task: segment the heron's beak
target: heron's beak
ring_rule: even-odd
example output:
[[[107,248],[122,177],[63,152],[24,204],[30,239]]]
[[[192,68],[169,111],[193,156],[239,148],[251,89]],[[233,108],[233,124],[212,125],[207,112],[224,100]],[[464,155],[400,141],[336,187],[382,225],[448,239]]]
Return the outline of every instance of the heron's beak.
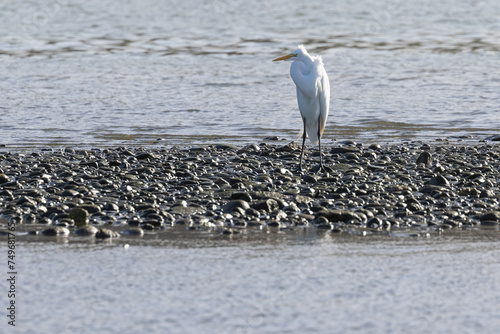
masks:
[[[290,57],[294,57],[298,55],[296,54],[290,54],[274,59],[273,62],[276,61],[286,60],[292,58]]]

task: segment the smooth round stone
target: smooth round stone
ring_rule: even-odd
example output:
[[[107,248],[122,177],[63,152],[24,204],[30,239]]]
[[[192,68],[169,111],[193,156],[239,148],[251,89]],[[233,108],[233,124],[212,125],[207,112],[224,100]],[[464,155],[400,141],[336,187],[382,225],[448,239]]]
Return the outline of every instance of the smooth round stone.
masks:
[[[128,229],[121,232],[123,235],[132,236],[143,236],[144,234],[144,230],[141,228],[134,228],[132,229]]]
[[[104,206],[103,210],[107,211],[118,212],[119,210],[119,206],[117,204],[113,203],[108,203]]]
[[[419,156],[416,161],[417,164],[421,164],[428,165],[432,164],[433,159],[431,154],[429,152],[425,151],[419,155]]]
[[[56,226],[41,231],[41,234],[47,236],[66,236],[70,234],[70,232],[68,228],[61,226]]]
[[[372,150],[380,150],[381,148],[382,147],[378,144],[375,143],[368,146],[368,148]]]
[[[100,239],[115,238],[120,236],[119,233],[118,233],[107,228],[101,228],[96,232],[95,237]]]
[[[492,222],[499,222],[500,220],[500,211],[491,211],[481,216],[480,221],[483,222],[487,221]]]
[[[377,217],[373,217],[367,221],[367,226],[368,228],[377,229],[382,228],[382,221],[381,219]]]
[[[234,191],[231,196],[231,200],[242,200],[247,202],[251,202],[252,200],[252,199],[251,195],[246,192],[238,191]]]
[[[96,205],[90,204],[84,204],[80,205],[80,208],[84,209],[90,214],[96,213],[101,211],[100,207]]]
[[[0,173],[0,184],[3,184],[9,182],[10,180],[8,176],[2,173],[1,175]]]
[[[79,192],[75,190],[71,189],[68,189],[64,190],[61,194],[61,196],[69,197],[73,197],[79,195]]]
[[[224,210],[222,211],[226,213],[230,213],[233,211],[237,208],[242,208],[240,209],[246,210],[250,208],[250,206],[247,201],[246,201],[242,199],[237,199],[239,200],[233,200],[225,204],[222,209]]]
[[[442,186],[449,186],[449,182],[446,178],[441,175],[437,175],[439,176],[432,177],[429,181],[430,186],[431,185]]]
[[[74,232],[76,235],[83,236],[95,235],[98,231],[98,228],[92,225],[85,225],[81,227]]]
[[[74,221],[74,225],[78,227],[84,226],[84,225],[88,224],[89,220],[89,212],[86,210],[80,207],[76,207],[71,210],[68,215],[68,218],[72,219]]]
[[[346,210],[338,210],[335,209],[331,210],[322,210],[318,212],[316,216],[319,217],[324,217],[328,219],[328,221],[333,222],[340,222],[338,221],[347,222],[353,220],[355,220],[361,222],[363,219],[363,217],[360,217],[360,213],[357,213]],[[366,220],[366,215],[365,218]]]
[[[259,201],[253,206],[254,209],[263,211],[268,212],[268,213],[273,211],[279,209],[279,205],[277,201],[274,199],[267,199]]]
[[[358,148],[352,147],[337,147],[330,150],[331,155],[332,154],[338,154],[355,153],[360,153],[360,151]]]

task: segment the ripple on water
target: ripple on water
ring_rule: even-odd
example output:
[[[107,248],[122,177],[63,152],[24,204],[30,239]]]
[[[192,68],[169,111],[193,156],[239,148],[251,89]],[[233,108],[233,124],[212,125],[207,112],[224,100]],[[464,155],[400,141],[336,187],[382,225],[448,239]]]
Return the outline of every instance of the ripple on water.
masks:
[[[288,65],[271,64],[271,59],[294,48],[297,43],[305,43],[312,54],[322,54],[330,77],[332,90],[331,116],[325,132],[326,140],[348,139],[365,140],[430,139],[463,136],[481,139],[498,133],[499,81],[495,74],[500,67],[497,55],[500,48],[498,23],[499,5],[494,1],[431,4],[426,2],[393,4],[369,1],[331,6],[314,1],[305,6],[299,1],[288,1],[286,7],[277,2],[253,4],[237,1],[229,3],[184,1],[173,6],[152,0],[139,5],[136,0],[123,5],[93,1],[59,2],[49,5],[42,2],[22,5],[1,4],[2,12],[9,13],[0,25],[7,34],[0,39],[0,71],[6,74],[0,84],[3,95],[0,116],[1,143],[13,147],[52,145],[58,142],[62,145],[149,145],[152,137],[163,138],[163,144],[204,143],[209,140],[249,143],[274,135],[293,141],[300,132],[301,123],[295,100],[295,89],[288,75]],[[61,128],[60,133],[40,130]]]

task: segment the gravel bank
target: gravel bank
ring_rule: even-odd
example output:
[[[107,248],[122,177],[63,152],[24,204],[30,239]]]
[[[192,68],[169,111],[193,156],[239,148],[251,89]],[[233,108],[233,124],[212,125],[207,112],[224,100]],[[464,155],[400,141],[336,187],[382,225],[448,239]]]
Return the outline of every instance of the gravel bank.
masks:
[[[242,147],[215,145],[186,148],[138,149],[125,148],[81,150],[67,149],[20,153],[0,153],[0,230],[5,233],[8,222],[32,226],[31,232],[43,238],[47,236],[114,238],[122,234],[142,236],[145,231],[154,231],[178,225],[194,230],[214,230],[224,234],[243,233],[250,230],[315,228],[333,233],[364,234],[408,231],[416,236],[444,232],[449,229],[465,229],[488,228],[497,231],[500,218],[500,145],[490,142],[464,146],[407,143],[385,146],[345,142],[323,149],[326,173],[313,174],[319,160],[316,148],[311,146],[306,152],[304,173],[297,172],[300,148],[296,143],[282,144],[264,143]]]

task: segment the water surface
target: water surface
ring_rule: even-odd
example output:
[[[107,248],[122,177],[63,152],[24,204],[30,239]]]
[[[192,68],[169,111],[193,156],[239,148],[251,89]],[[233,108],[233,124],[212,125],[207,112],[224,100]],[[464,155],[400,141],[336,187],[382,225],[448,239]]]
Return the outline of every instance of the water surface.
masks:
[[[289,63],[271,63],[272,59],[296,48],[299,43],[305,44],[311,53],[322,55],[331,81],[331,112],[324,141],[327,146],[344,139],[384,142],[457,138],[479,140],[498,133],[500,96],[500,56],[500,4],[496,1],[455,0],[406,2],[396,0],[378,1],[364,0],[353,3],[334,1],[326,5],[320,1],[266,1],[250,2],[237,0],[211,1],[55,1],[47,2],[5,3],[0,6],[0,92],[0,143],[9,147],[159,145],[179,145],[222,142],[241,144],[258,142],[273,134],[287,141],[296,139],[302,126],[295,100],[295,88],[289,76]]]
[[[497,279],[500,274],[500,236],[498,231],[465,231],[423,238],[414,238],[406,236],[342,236],[305,230],[298,233],[241,234],[230,237],[204,232],[164,232],[138,240],[124,237],[112,242],[68,242],[67,238],[46,238],[46,242],[21,242],[19,246],[21,263],[18,332],[23,333],[55,332],[62,333],[137,333],[138,329],[152,333],[448,333],[495,333],[500,325],[500,287]]]

